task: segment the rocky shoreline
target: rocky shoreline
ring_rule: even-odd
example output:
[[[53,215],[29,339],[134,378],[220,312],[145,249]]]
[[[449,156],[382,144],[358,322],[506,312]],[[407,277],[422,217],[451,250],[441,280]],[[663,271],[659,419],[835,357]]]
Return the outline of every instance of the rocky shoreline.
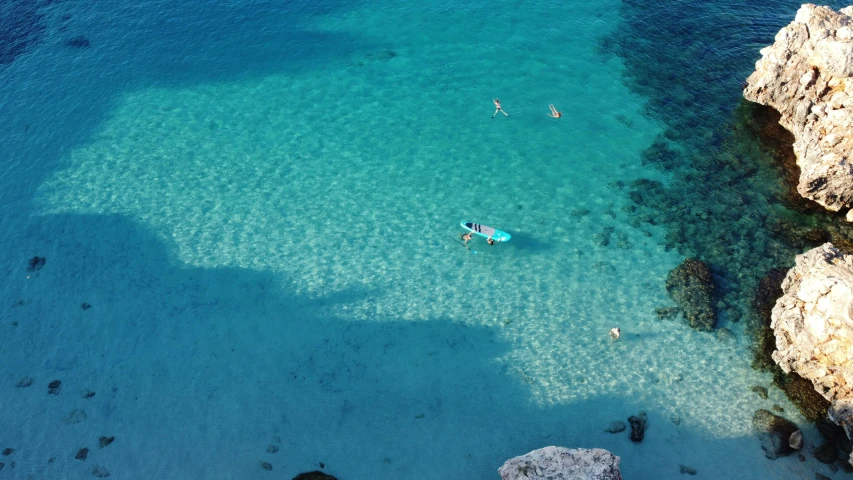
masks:
[[[829,418],[845,429],[848,438],[853,438],[853,257],[845,255],[828,243],[796,257],[796,266],[789,271],[782,284],[783,295],[773,308],[771,325],[776,341],[776,348],[771,357],[785,373],[795,372],[813,384],[816,391],[830,403]]]
[[[799,173],[797,189],[799,194],[833,212],[847,212],[847,220],[853,222],[853,169],[849,157],[853,144],[853,5],[836,11],[828,7],[805,4],[797,11],[794,21],[776,35],[774,44],[761,50],[761,58],[746,82],[743,94],[747,100],[773,108],[780,114],[779,123],[794,135],[793,148]],[[789,396],[797,389],[808,390],[798,384],[811,385],[820,397],[818,402],[797,402],[811,420],[820,421],[827,417],[845,429],[848,438],[853,438],[853,258],[845,255],[831,244],[827,243],[796,257],[796,266],[787,272],[781,284],[781,292],[776,292],[779,275],[774,276],[774,284],[763,289],[781,296],[772,308],[769,338],[758,349],[769,353],[773,361],[787,375],[776,381],[790,387]],[[821,449],[834,452],[837,448],[827,440]],[[828,412],[824,403],[811,409],[803,403],[820,403],[829,402]],[[770,301],[757,302],[766,306],[760,310],[769,310]],[[804,392],[804,396],[814,396],[813,392]],[[825,455],[830,462],[834,455]]]
[[[836,12],[828,7],[806,4],[799,9],[793,22],[781,30],[776,36],[774,44],[761,50],[762,57],[756,64],[755,72],[747,79],[743,94],[747,100],[774,108],[781,114],[779,123],[794,135],[793,149],[800,169],[798,191],[804,197],[814,201],[833,212],[848,210],[848,217],[853,220],[853,215],[849,211],[853,205],[853,166],[849,163],[853,140],[853,5]]]

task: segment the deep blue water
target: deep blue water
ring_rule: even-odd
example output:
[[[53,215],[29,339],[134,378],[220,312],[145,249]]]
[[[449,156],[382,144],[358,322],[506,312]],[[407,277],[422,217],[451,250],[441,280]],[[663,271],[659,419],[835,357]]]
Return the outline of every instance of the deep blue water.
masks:
[[[740,89],[761,49],[794,15],[799,4],[709,1],[570,3],[334,2],[31,2],[0,0],[0,139],[0,233],[3,285],[0,308],[0,448],[13,447],[0,478],[90,478],[98,465],[119,478],[284,478],[321,467],[340,478],[494,478],[502,460],[547,445],[608,448],[621,457],[625,478],[681,478],[680,463],[712,478],[803,478],[828,469],[810,459],[767,461],[751,431],[752,411],[777,404],[804,427],[809,443],[818,438],[777,389],[763,402],[749,388],[770,383],[768,374],[752,371],[747,319],[756,283],[772,268],[788,266],[805,244],[790,233],[827,220],[793,211],[771,149],[759,141],[750,108],[740,102]],[[731,340],[658,320],[653,309],[671,305],[662,287],[667,273],[687,256],[708,262],[721,286],[720,325],[734,334]],[[494,248],[475,242],[473,254],[455,242],[462,219],[486,222],[513,233],[513,242]],[[642,410],[651,418],[647,439],[639,445],[603,429]],[[491,118],[495,96],[512,116]],[[605,333],[618,324],[626,334],[611,344]],[[565,113],[559,121],[545,117],[551,102]],[[35,255],[47,258],[42,270],[26,270]],[[61,395],[47,395],[47,384],[60,378]],[[99,449],[98,436],[116,436],[112,445]],[[73,457],[83,447],[91,449],[86,462]],[[28,388],[15,387],[24,376],[35,380]]]

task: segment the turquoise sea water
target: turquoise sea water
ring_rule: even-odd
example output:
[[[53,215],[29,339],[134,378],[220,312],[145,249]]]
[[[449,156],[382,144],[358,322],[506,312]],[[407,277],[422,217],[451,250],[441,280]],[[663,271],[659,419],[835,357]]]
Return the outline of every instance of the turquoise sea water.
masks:
[[[764,401],[749,388],[770,384],[770,376],[751,371],[748,337],[727,311],[747,308],[732,294],[720,322],[734,337],[697,333],[680,323],[658,320],[654,309],[672,305],[663,287],[668,271],[707,245],[723,245],[713,260],[731,258],[733,267],[717,272],[730,290],[762,269],[743,260],[748,255],[790,262],[789,251],[759,229],[730,252],[725,223],[697,222],[707,208],[730,212],[744,203],[720,194],[714,179],[740,175],[700,154],[730,117],[757,50],[794,16],[797,4],[776,1],[767,11],[739,4],[682,2],[659,19],[634,2],[401,2],[279,2],[242,0],[215,5],[156,1],[102,4],[5,2],[4,28],[21,46],[0,55],[0,137],[5,145],[0,178],[2,284],[0,370],[0,448],[14,448],[0,478],[90,478],[96,464],[118,478],[286,478],[321,467],[341,479],[491,479],[505,459],[548,445],[607,448],[621,457],[624,478],[682,479],[678,465],[689,465],[706,478],[806,478],[829,469],[811,459],[766,460],[750,425],[754,410],[780,405],[813,445],[818,437],[777,389]],[[476,238],[470,252],[457,243],[460,220],[481,222],[511,232],[513,241],[493,248]],[[747,182],[758,203],[741,221],[769,216],[778,179],[762,170]],[[664,137],[685,155],[717,166],[685,161],[668,170],[649,160],[648,147]],[[643,410],[649,414],[649,431],[640,445],[603,429]],[[679,11],[703,11],[717,34],[702,36],[707,52],[694,49],[696,30]],[[641,178],[669,187],[663,201],[636,203]],[[47,259],[41,271],[27,272],[27,261],[37,254]],[[499,97],[510,117],[492,117],[492,97]],[[546,117],[549,102],[564,112],[560,120]],[[618,325],[624,337],[611,344],[606,332]],[[731,48],[732,31],[753,42]],[[678,54],[709,59],[704,70]],[[61,379],[60,395],[47,395],[47,384]],[[116,436],[111,446],[98,448],[99,436]],[[14,387],[24,375],[35,379],[31,387]],[[84,446],[91,450],[85,462],[73,457]]]

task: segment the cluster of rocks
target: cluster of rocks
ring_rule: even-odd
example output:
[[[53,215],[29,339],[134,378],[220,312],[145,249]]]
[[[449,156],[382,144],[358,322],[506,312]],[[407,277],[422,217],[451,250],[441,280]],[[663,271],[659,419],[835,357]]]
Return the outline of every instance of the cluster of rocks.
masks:
[[[620,458],[603,449],[570,449],[562,447],[548,446],[508,460],[500,467],[498,471],[502,480],[623,480],[619,468]]]
[[[800,171],[798,190],[800,194],[832,211],[850,209],[853,205],[853,167],[848,160],[853,144],[853,5],[837,12],[828,7],[806,4],[799,9],[793,22],[784,28],[776,35],[774,44],[761,50],[761,59],[757,62],[755,71],[747,80],[743,95],[747,100],[774,108],[781,114],[779,123],[794,135],[793,148]]]
[[[629,438],[634,442],[642,442],[646,430],[648,426],[648,419],[645,412],[641,412],[637,415],[628,417],[628,421],[631,427],[631,430]],[[619,433],[625,431],[627,427],[625,422],[618,420],[611,423],[604,431],[608,433]]]

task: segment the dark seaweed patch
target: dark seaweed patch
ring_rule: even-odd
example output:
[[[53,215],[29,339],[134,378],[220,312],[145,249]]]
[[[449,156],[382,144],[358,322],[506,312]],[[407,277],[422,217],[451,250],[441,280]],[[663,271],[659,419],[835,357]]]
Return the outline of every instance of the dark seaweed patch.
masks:
[[[0,5],[0,65],[10,64],[19,56],[25,53],[40,40],[46,29],[42,8],[51,3],[51,0],[1,0]]]

